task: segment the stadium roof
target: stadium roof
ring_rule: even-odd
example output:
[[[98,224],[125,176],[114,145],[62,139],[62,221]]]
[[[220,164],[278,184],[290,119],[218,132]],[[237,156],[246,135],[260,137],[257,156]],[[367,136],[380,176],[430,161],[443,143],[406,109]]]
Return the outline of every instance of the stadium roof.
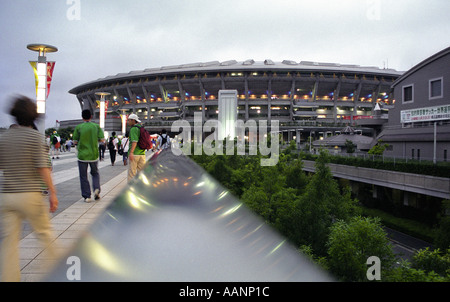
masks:
[[[75,94],[92,85],[99,85],[118,80],[127,80],[147,76],[153,76],[182,73],[203,72],[221,72],[242,70],[255,71],[261,70],[268,71],[282,71],[317,72],[356,73],[354,74],[367,74],[385,76],[400,76],[404,73],[391,69],[383,69],[376,67],[334,63],[324,63],[308,61],[302,61],[298,62],[290,60],[284,60],[281,62],[276,62],[269,59],[262,61],[256,61],[251,59],[244,61],[229,60],[221,62],[217,61],[203,62],[169,66],[165,66],[154,68],[150,68],[139,71],[131,71],[127,73],[121,73],[92,81],[78,86],[68,92]]]

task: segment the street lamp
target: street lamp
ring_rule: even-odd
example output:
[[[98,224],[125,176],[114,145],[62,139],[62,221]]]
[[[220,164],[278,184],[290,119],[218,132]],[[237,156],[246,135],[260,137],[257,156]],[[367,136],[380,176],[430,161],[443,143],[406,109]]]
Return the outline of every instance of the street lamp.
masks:
[[[47,87],[47,80],[48,76],[50,76],[47,71],[46,53],[56,52],[59,50],[55,47],[50,45],[42,44],[30,44],[26,46],[29,50],[38,52],[39,54],[36,68],[37,82],[37,95],[36,99],[37,105],[37,111],[40,116],[37,127],[41,133],[45,134],[45,117],[46,109]]]
[[[100,102],[100,111],[99,122],[100,128],[104,130],[105,126],[105,97],[111,94],[107,92],[96,92],[95,94],[100,96],[101,97]]]

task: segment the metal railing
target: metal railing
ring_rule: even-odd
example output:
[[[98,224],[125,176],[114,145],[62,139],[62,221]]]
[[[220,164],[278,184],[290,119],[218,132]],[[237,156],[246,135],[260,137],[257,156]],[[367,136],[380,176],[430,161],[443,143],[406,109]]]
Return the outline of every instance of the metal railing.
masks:
[[[333,281],[332,277],[301,254],[283,237],[247,208],[192,160],[184,156],[176,156],[169,150],[155,154],[150,160],[143,171],[136,176],[97,220],[47,277],[46,281],[68,281],[68,259],[78,259],[81,266],[80,281],[133,281],[220,282],[303,281]]]

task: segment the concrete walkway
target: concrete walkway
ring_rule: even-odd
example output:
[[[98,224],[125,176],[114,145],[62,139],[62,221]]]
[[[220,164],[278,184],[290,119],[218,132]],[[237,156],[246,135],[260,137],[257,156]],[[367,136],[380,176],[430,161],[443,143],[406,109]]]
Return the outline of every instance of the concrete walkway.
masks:
[[[20,243],[20,252],[21,280],[25,282],[41,281],[51,269],[69,250],[73,246],[83,233],[84,231],[88,229],[98,216],[105,211],[105,210],[115,198],[127,185],[127,171],[125,170],[102,186],[101,200],[85,203],[83,197],[66,209],[52,218],[51,221],[56,238],[54,242],[57,252],[56,258],[50,256],[41,246],[34,232],[22,239]]]

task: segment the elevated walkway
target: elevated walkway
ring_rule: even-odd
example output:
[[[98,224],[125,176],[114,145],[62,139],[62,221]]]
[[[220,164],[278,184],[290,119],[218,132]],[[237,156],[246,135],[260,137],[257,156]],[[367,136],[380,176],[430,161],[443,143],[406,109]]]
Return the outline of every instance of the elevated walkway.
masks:
[[[328,165],[334,177],[348,179],[353,181],[367,183],[415,193],[427,195],[444,199],[450,199],[450,178],[437,177],[425,175],[415,174],[400,172],[367,168],[329,163]],[[313,161],[303,160],[303,170],[310,172],[315,172],[315,162]]]

